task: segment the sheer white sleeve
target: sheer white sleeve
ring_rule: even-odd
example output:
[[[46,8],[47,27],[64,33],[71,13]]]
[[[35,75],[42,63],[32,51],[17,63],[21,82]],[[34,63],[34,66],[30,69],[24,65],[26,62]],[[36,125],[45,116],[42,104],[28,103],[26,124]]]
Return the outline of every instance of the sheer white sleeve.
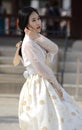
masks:
[[[58,47],[55,43],[44,36],[40,34],[40,37],[34,40],[39,44],[39,45],[49,52],[56,54],[57,54],[58,50]]]
[[[42,51],[41,47],[38,45],[37,44],[37,43],[29,41],[29,42],[24,45],[23,50],[25,54],[25,55],[28,59],[30,62],[32,66],[38,74],[46,79],[50,82],[54,84],[55,85],[56,84],[57,86],[56,82],[57,84],[56,79],[53,72],[48,66],[45,62],[45,59],[43,54]]]

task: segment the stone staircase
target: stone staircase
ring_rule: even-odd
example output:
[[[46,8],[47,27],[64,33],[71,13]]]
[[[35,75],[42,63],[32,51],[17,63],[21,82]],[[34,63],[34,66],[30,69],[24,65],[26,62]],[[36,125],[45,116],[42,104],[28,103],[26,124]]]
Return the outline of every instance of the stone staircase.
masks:
[[[9,39],[5,38],[4,41],[5,39],[5,44],[1,44],[0,47],[0,93],[3,94],[1,93],[5,94],[3,93],[10,94],[19,94],[20,91],[24,82],[25,82],[25,80],[23,76],[23,72],[25,68],[24,68],[22,64],[18,65],[19,66],[14,67],[13,63],[13,59],[15,52],[16,48],[15,47],[15,43],[20,40],[16,38],[15,42],[14,39],[15,38],[9,40]],[[77,65],[77,58],[79,55],[80,59],[80,82],[78,95],[79,94],[81,98],[82,92],[82,50],[81,52],[82,48],[82,42],[78,43],[79,42],[75,43],[74,42],[73,46],[68,48],[66,60],[65,69],[64,78],[64,82],[63,86],[69,94],[77,96],[75,95],[76,93],[76,81],[77,73],[76,75]],[[58,75],[60,75],[58,79],[59,79],[59,83],[61,79],[61,72],[63,64],[62,60],[63,54],[63,48],[62,50],[60,46],[59,53]],[[0,39],[0,43],[4,43],[3,40]],[[7,45],[6,43],[7,41]]]
[[[13,59],[15,52],[16,49],[15,46],[1,46],[0,49],[0,94],[5,94],[3,93],[10,94],[8,93],[13,94],[18,94],[20,91],[25,79],[24,80],[23,74],[24,68],[22,64],[21,64],[18,66],[14,67],[13,63]]]
[[[68,92],[69,93],[72,95],[75,95],[77,98],[77,96],[82,98],[82,41],[75,41],[72,47],[70,49],[69,47],[66,55],[65,71],[64,75],[64,79],[63,86]],[[60,49],[59,54],[59,62],[60,60],[59,65],[58,73],[61,75],[62,68],[63,66],[62,57],[63,59],[63,50]],[[80,66],[79,67],[80,72],[78,76],[77,72],[77,66]],[[78,60],[80,60],[80,64],[78,65]],[[79,83],[77,84],[76,80],[77,81],[78,79]],[[61,79],[62,78],[59,78],[59,82]]]

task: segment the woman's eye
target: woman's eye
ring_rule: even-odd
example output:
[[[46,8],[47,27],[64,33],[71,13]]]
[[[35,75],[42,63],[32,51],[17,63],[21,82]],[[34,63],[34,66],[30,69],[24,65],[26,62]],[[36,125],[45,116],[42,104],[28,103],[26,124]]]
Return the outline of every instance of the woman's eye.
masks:
[[[37,20],[32,20],[34,22]]]
[[[31,22],[34,22],[38,20],[40,20],[40,16],[39,18],[31,20],[33,21]]]
[[[40,20],[40,17],[37,19]]]

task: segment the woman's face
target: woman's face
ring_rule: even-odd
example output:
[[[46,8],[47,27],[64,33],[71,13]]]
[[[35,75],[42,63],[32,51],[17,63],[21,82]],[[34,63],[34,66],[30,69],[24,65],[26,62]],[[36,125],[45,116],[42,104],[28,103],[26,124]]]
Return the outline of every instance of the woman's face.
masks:
[[[33,28],[35,31],[40,32],[41,30],[41,21],[40,17],[36,12],[32,12],[32,13],[29,18],[29,21],[28,28]]]

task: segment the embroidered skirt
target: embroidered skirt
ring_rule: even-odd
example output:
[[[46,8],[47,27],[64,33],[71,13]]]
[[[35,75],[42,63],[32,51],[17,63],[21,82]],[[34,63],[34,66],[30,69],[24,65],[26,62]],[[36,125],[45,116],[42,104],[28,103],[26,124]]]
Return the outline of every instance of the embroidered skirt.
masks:
[[[46,80],[41,77],[37,75],[29,75],[22,89],[20,94],[19,105],[19,119],[20,129],[23,130],[82,130],[82,109],[77,106],[76,104],[71,98],[65,91],[62,87],[62,90],[64,98],[64,99],[65,100],[61,101],[52,85]]]

